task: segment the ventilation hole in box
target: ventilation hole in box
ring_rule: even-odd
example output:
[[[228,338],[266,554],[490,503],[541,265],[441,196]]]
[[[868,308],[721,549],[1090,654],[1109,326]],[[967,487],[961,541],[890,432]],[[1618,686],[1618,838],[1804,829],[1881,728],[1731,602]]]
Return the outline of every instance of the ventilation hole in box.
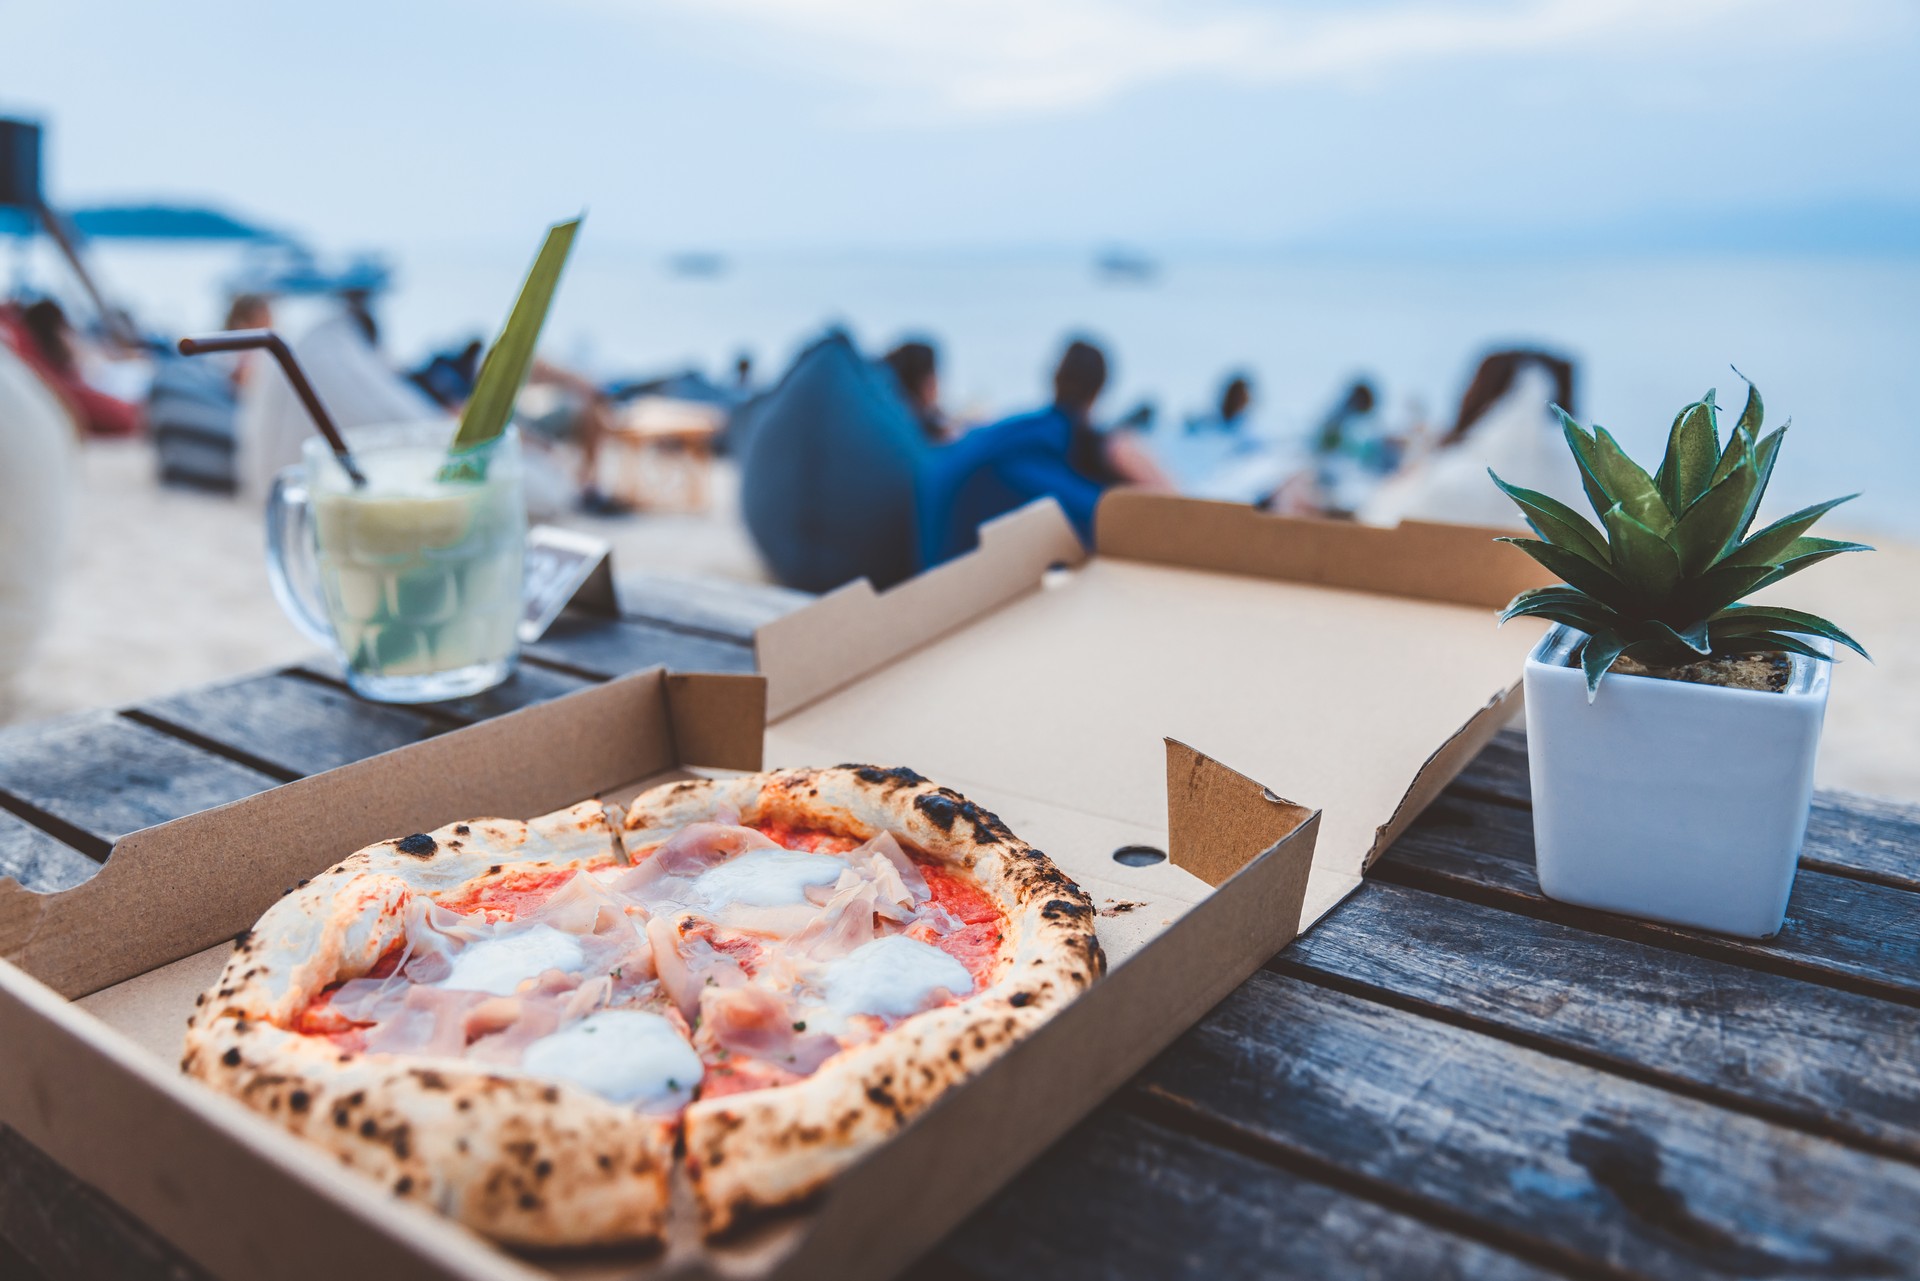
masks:
[[[1167,856],[1165,852],[1157,848],[1143,845],[1127,845],[1114,850],[1113,857],[1116,861],[1124,865],[1135,867],[1149,866],[1166,860]]]

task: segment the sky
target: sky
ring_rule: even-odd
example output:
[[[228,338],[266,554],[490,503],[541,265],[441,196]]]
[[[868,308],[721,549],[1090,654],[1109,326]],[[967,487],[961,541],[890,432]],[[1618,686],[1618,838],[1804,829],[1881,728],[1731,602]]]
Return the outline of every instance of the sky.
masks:
[[[210,202],[341,249],[524,245],[531,229],[584,207],[603,242],[672,250],[1010,248],[1121,244],[1182,250],[1287,245],[1395,250],[1744,244],[1765,248],[1920,252],[1920,7],[1907,0],[1382,0],[972,0],[330,0],[325,4],[0,0],[0,110],[45,120],[49,193],[65,205],[150,197]]]

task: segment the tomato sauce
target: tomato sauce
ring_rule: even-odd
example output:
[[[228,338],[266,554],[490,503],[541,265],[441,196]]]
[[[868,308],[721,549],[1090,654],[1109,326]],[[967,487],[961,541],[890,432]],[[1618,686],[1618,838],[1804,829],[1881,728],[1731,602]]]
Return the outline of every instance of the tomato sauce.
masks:
[[[864,842],[855,838],[822,830],[799,827],[771,820],[766,820],[750,826],[786,849],[825,854],[846,854]]]
[[[483,913],[490,922],[512,919],[537,907],[580,872],[577,868],[563,867],[512,872],[462,889],[454,896],[437,900],[442,906],[464,915]]]

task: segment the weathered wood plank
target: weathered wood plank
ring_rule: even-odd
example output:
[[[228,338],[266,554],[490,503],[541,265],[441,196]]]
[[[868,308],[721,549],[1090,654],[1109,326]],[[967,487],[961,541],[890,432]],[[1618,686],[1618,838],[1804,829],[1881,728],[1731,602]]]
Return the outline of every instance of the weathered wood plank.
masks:
[[[807,593],[769,584],[758,584],[706,577],[693,577],[650,571],[623,574],[619,581],[619,595],[623,611],[629,618],[658,621],[708,632],[750,644],[757,627],[812,602],[816,598]]]
[[[1581,930],[1392,884],[1370,882],[1272,963],[1282,973],[1319,976],[1367,994],[1390,993],[1394,1002],[1437,1011],[1519,1039],[1867,1147],[1920,1162],[1920,1010],[1767,972]]]
[[[1075,1130],[905,1274],[902,1281],[926,1281],[958,1275],[982,1278],[1304,1278],[1535,1278],[1555,1275],[1472,1241],[1262,1161],[1209,1144],[1109,1106]]]
[[[436,703],[413,705],[414,712],[460,724],[475,722],[564,695],[597,683],[599,679],[561,671],[524,661],[504,683],[479,694]],[[347,689],[339,665],[327,658],[317,657],[289,669],[342,690]]]
[[[1920,807],[1838,790],[1816,791],[1801,859],[1802,867],[1920,891]],[[1456,778],[1456,788],[1521,805],[1531,804],[1525,735],[1506,729]]]
[[[1600,932],[1652,942],[1837,985],[1902,1002],[1920,1003],[1920,893],[1802,868],[1797,877],[1783,930],[1771,940],[1748,940],[1677,928],[1557,903],[1541,894],[1536,876],[1530,811],[1448,792],[1430,807],[1371,870],[1375,877],[1545,916]]]
[[[98,712],[17,728],[0,736],[0,790],[13,799],[10,809],[32,808],[25,816],[89,856],[103,858],[112,842],[126,833],[247,796],[277,785],[280,781],[110,712]]]
[[[1920,1248],[1920,1167],[1862,1152],[1477,1033],[1287,977],[1260,972],[1150,1066],[1141,1078],[1150,1095],[1214,1132],[1339,1171],[1347,1186],[1417,1202],[1427,1218],[1474,1223],[1474,1234],[1519,1244],[1534,1258],[1563,1261],[1570,1270],[1669,1278],[1910,1275]]]
[[[610,622],[569,615],[557,621],[542,640],[525,649],[532,658],[592,676],[610,678],[662,664],[675,671],[743,673],[755,670],[753,651],[749,645],[641,621]]]
[[[0,1275],[11,1281],[91,1281],[104,1277],[120,1281],[212,1281],[208,1274],[90,1185],[81,1182],[11,1128],[0,1125],[0,1252]],[[17,1258],[21,1272],[7,1268]]]
[[[402,707],[370,703],[337,686],[277,673],[192,690],[142,704],[136,709],[147,722],[180,732],[208,749],[243,760],[245,764],[292,778],[318,773],[424,739],[444,730],[446,724]]]
[[[26,888],[42,894],[68,888],[90,878],[99,868],[95,861],[9,812],[0,809],[0,877],[10,877]]]

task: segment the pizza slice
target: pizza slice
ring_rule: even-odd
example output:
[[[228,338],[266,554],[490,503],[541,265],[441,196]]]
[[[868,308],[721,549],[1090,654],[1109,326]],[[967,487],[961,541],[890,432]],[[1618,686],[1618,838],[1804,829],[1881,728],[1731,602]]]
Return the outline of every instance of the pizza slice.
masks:
[[[183,1067],[390,1186],[506,1243],[547,1246],[658,1240],[666,1226],[677,1137],[707,1234],[806,1198],[1093,980],[1104,967],[1086,896],[989,813],[909,771],[852,766],[670,784],[639,797],[619,831],[594,801],[528,823],[482,819],[371,846],[286,894],[246,936],[190,1021]]]

